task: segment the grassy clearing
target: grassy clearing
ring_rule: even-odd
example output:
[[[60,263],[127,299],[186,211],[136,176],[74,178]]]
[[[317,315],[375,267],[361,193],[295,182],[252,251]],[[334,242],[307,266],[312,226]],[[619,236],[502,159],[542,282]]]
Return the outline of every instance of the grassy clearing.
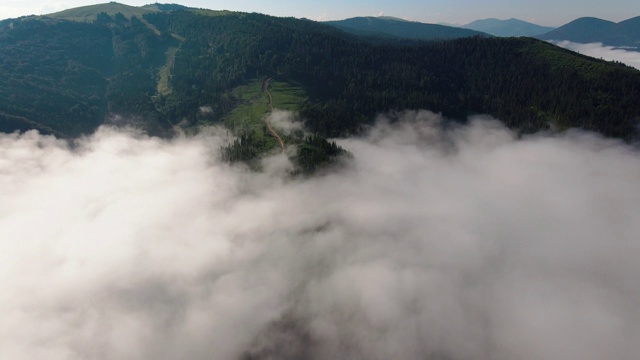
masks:
[[[269,99],[267,95],[262,92],[262,80],[253,80],[248,85],[240,86],[231,91],[231,96],[237,100],[239,105],[225,117],[225,124],[232,129],[237,129],[264,123],[264,117],[270,113]],[[273,99],[273,107],[278,109],[295,111],[299,110],[303,103],[307,98],[306,92],[302,87],[288,83],[271,80],[269,90]]]
[[[234,129],[246,124],[254,124],[262,121],[263,116],[269,113],[270,110],[268,97],[263,93],[261,88],[262,84],[259,80],[248,85],[237,87],[231,92],[231,96],[238,101],[238,105],[225,117],[225,123],[229,128]]]
[[[150,23],[145,19],[141,17],[140,16],[139,20],[157,36],[161,36],[162,34],[154,25]]]
[[[219,10],[199,9],[192,9],[191,11],[196,14],[198,15],[211,16],[215,17],[216,16],[224,16],[229,15],[234,13],[234,12],[226,10]]]
[[[80,22],[91,22],[96,21],[98,13],[103,12],[113,17],[119,12],[129,19],[133,16],[140,18],[147,13],[156,12],[159,10],[153,9],[126,5],[113,2],[109,3],[79,7],[47,15],[49,17]]]
[[[262,80],[257,79],[250,82],[248,85],[240,86],[231,91],[231,97],[237,100],[238,104],[224,119],[225,125],[234,133],[239,136],[251,136],[253,142],[266,151],[280,146],[277,141],[269,132],[264,119],[269,115],[271,108],[269,105],[269,97],[262,92]],[[306,93],[302,87],[288,83],[271,80],[269,90],[273,99],[273,107],[278,109],[295,111],[299,109],[307,97]]]
[[[164,66],[160,69],[158,74],[159,78],[157,86],[157,93],[163,96],[168,96],[172,91],[169,80],[171,72],[171,70],[173,67],[178,49],[177,47],[167,49],[166,56],[167,60]]]
[[[159,12],[158,8],[148,7],[138,7],[112,2],[110,3],[86,6],[70,9],[47,15],[48,17],[78,22],[93,22],[97,20],[97,14],[103,12],[112,17],[119,13],[129,20],[135,16],[152,31],[159,37],[162,33],[152,24],[151,24],[143,18],[144,14]]]
[[[307,99],[307,93],[301,86],[290,83],[279,82],[272,80],[270,83],[269,90],[273,99],[273,107],[279,109],[283,110],[298,111]]]
[[[255,143],[265,150],[273,148],[277,145],[277,140],[270,135],[263,118],[270,113],[269,98],[262,91],[262,80],[256,80],[247,85],[238,87],[231,92],[231,96],[238,101],[238,105],[224,118],[224,122],[227,128],[237,135],[250,136]]]

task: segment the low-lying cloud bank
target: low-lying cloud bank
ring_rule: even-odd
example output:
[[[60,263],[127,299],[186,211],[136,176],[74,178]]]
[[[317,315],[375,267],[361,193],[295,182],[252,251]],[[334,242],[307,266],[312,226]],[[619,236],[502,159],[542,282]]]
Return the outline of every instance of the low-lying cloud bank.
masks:
[[[352,163],[336,172],[305,180],[286,180],[281,166],[269,166],[259,175],[220,162],[217,153],[224,141],[215,134],[170,141],[104,128],[71,148],[57,139],[36,134],[0,135],[0,309],[0,359],[425,359],[635,359],[640,351],[640,240],[640,191],[640,158],[635,150],[620,143],[579,132],[556,136],[534,136],[519,140],[496,121],[478,120],[467,126],[444,129],[433,113],[417,112],[394,116],[396,124],[382,119],[367,137],[340,142],[354,155]],[[284,158],[270,158],[268,164],[283,164]]]
[[[576,43],[564,40],[565,41],[550,41],[555,45],[589,56],[610,61],[618,61],[640,70],[640,52],[636,51],[627,50],[610,46],[606,46],[601,43],[592,43],[586,44]]]

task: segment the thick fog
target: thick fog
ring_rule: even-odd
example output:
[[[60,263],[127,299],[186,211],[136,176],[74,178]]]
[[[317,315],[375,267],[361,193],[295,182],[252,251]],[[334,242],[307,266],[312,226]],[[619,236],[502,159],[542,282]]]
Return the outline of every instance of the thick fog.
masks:
[[[594,43],[584,44],[571,42],[566,40],[564,41],[550,41],[555,45],[592,57],[609,61],[617,61],[640,70],[640,51],[632,51],[635,49],[626,49],[603,45],[602,43]]]
[[[339,141],[354,156],[342,166],[311,179],[291,179],[285,154],[266,158],[262,174],[220,162],[218,149],[228,141],[214,130],[194,138],[165,141],[128,131],[101,128],[95,135],[71,144],[35,133],[0,135],[0,360],[141,359],[537,359],[636,359],[640,350],[640,156],[631,146],[576,131],[560,135],[539,135],[518,139],[495,120],[477,119],[466,126],[442,126],[438,116],[428,112],[411,112],[382,118],[366,137]]]

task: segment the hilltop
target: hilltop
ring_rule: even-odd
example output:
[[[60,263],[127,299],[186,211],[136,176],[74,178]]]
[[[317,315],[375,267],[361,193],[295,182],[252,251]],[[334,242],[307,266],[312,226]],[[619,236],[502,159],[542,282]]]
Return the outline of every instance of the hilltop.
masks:
[[[140,7],[131,6],[115,2],[108,3],[74,8],[46,15],[47,17],[64,20],[86,22],[93,22],[97,20],[98,14],[103,13],[113,17],[117,14],[120,14],[128,19],[135,17],[141,18],[144,14],[161,11],[157,5],[151,5]]]
[[[617,23],[597,18],[587,17],[577,19],[554,30],[544,34],[537,36],[537,38],[545,40],[566,40],[581,43],[592,43],[599,42],[609,46],[628,47],[634,48],[640,50],[640,16]]]

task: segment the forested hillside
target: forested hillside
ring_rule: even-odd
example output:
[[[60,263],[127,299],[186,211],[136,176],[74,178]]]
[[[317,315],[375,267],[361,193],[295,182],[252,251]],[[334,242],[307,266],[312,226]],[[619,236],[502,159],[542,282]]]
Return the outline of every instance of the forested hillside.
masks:
[[[473,37],[447,41],[428,42],[408,40],[395,43],[371,41],[313,21],[253,14],[210,11],[157,6],[144,16],[98,13],[94,22],[79,22],[43,17],[32,17],[0,22],[0,128],[4,131],[33,128],[67,137],[89,132],[101,123],[122,117],[156,134],[167,134],[173,125],[221,121],[243,102],[232,94],[235,88],[270,77],[284,84],[294,84],[308,94],[295,106],[311,131],[323,136],[347,135],[358,131],[380,112],[425,108],[463,121],[469,114],[486,113],[498,117],[512,128],[528,132],[555,126],[559,128],[579,127],[626,139],[633,138],[640,116],[640,72],[626,66],[585,57],[531,38],[510,39]],[[202,117],[201,107],[207,107],[207,115]]]
[[[92,131],[103,122],[110,111],[124,115],[139,115],[148,116],[144,124],[155,130],[159,118],[152,100],[156,87],[155,75],[159,66],[165,62],[165,51],[171,44],[179,42],[168,35],[158,36],[134,16],[131,21],[119,15],[114,19],[104,15],[95,24],[47,19],[27,19],[0,22],[0,96],[0,131],[23,130],[31,128],[64,136],[75,136]]]
[[[272,18],[256,14],[233,14],[212,19],[186,12],[148,14],[147,19],[163,31],[175,32],[186,38],[177,57],[173,80],[177,96],[185,96],[181,101],[173,101],[176,115],[185,113],[196,106],[187,102],[202,99],[201,94],[206,94],[222,114],[226,110],[224,101],[216,100],[212,95],[222,93],[229,87],[260,75],[284,78],[305,84],[312,98],[303,105],[302,115],[312,130],[332,137],[357,131],[362,124],[370,123],[377,113],[396,110],[426,108],[460,119],[475,113],[488,113],[500,118],[510,126],[528,132],[546,128],[551,124],[561,127],[582,127],[613,136],[630,137],[640,114],[640,72],[621,64],[613,64],[579,55],[534,39],[469,38],[436,42],[411,42],[400,45],[382,44],[377,46],[310,21]]]
[[[345,31],[360,35],[379,36],[410,39],[425,40],[446,40],[476,36],[484,36],[491,37],[487,34],[482,32],[469,29],[464,29],[456,27],[410,21],[396,18],[395,17],[359,17],[336,21],[327,21],[325,23]]]

